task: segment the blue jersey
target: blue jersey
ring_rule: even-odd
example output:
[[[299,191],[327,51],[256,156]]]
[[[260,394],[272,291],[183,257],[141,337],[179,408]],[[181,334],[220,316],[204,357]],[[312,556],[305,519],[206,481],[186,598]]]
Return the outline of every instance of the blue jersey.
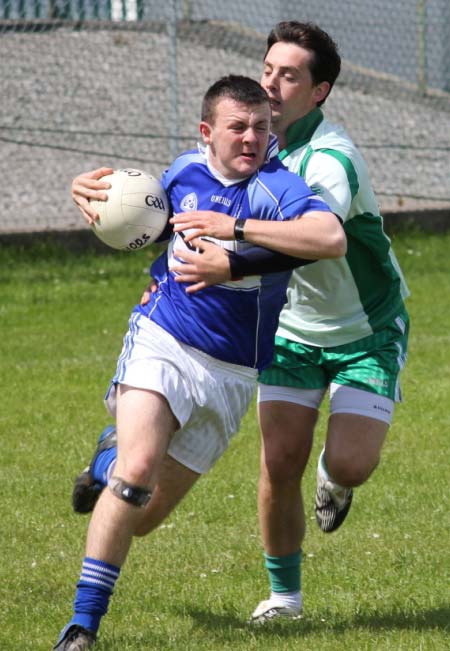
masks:
[[[174,249],[184,250],[187,246],[181,234],[173,233],[167,249],[152,265],[150,272],[159,285],[146,306],[137,305],[135,310],[147,316],[179,340],[220,360],[261,370],[272,361],[274,336],[277,328],[279,314],[286,300],[286,291],[291,271],[250,276],[207,288],[195,294],[186,294],[186,284],[175,282],[175,273],[169,270],[171,263],[181,261],[174,257]],[[302,178],[288,172],[277,157],[272,158],[254,175],[243,180],[227,181],[208,166],[206,153],[200,150],[183,153],[163,175],[162,181],[174,213],[193,210],[211,210],[225,213],[236,218],[253,218],[269,220],[288,220],[311,210],[330,210],[321,198],[313,194]],[[244,242],[222,241],[207,238],[223,248],[239,252],[250,246]]]

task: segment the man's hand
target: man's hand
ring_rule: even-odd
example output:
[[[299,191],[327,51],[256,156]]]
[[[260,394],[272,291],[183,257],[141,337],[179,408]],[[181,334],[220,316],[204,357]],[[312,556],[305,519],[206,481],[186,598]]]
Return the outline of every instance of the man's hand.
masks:
[[[186,288],[186,294],[194,293],[209,286],[219,284],[231,280],[231,274],[228,254],[224,249],[214,243],[199,239],[191,241],[192,243],[200,253],[178,249],[173,252],[175,256],[186,262],[172,265],[170,269],[178,274],[175,277],[176,282],[191,283]]]
[[[153,279],[151,279],[149,284],[142,294],[140,301],[140,305],[146,305],[149,301],[152,293],[156,293],[158,286],[157,282]]]
[[[77,205],[86,221],[91,224],[100,217],[97,212],[88,201],[91,199],[95,199],[103,201],[107,200],[108,196],[105,191],[111,187],[110,183],[99,180],[104,176],[112,173],[114,169],[107,167],[104,167],[79,175],[73,180],[71,188],[71,195],[76,205]]]
[[[234,233],[235,218],[219,212],[211,211],[188,211],[173,216],[170,221],[174,226],[174,232],[187,231],[190,229],[194,229],[193,233],[186,233],[185,237],[185,241],[192,241],[195,237],[207,236],[222,240],[235,240]]]

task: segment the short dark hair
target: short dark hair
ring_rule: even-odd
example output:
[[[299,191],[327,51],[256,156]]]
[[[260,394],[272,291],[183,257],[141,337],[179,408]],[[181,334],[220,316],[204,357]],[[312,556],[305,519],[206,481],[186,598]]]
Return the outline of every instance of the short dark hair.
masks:
[[[221,78],[210,86],[203,98],[201,114],[201,121],[213,122],[215,117],[215,108],[218,100],[225,97],[244,104],[251,105],[259,105],[265,103],[269,103],[269,98],[266,92],[257,81],[245,76],[237,75],[229,75]]]
[[[318,84],[326,80],[330,85],[330,92],[340,72],[341,66],[341,58],[336,44],[328,33],[323,30],[315,24],[310,22],[303,23],[295,21],[284,21],[277,24],[271,31],[267,39],[267,43],[266,56],[271,47],[278,42],[292,43],[309,51],[313,54],[310,66],[310,71],[314,84]],[[317,105],[324,104],[325,98]]]

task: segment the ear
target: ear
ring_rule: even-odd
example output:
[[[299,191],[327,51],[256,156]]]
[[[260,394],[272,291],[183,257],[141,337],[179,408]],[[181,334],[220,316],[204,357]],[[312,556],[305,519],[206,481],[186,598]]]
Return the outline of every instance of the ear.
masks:
[[[208,122],[203,121],[201,123],[200,121],[199,129],[203,140],[206,145],[212,144],[211,143],[211,131],[212,131],[211,127]]]
[[[327,96],[330,90],[330,83],[326,81],[324,81],[314,87],[314,98],[316,103],[323,101]]]

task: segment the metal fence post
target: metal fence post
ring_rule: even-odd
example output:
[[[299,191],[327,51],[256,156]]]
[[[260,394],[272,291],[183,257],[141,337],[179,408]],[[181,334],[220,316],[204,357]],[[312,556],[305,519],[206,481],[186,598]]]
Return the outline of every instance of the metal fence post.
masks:
[[[426,13],[427,4],[427,0],[417,0],[416,10],[417,14],[417,78],[418,92],[422,95],[426,95],[427,91],[427,17]]]
[[[192,20],[192,4],[190,0],[183,0],[182,5],[182,19],[188,21]]]
[[[168,35],[169,39],[168,56],[169,60],[168,64],[169,70],[169,104],[170,108],[169,113],[169,148],[170,162],[176,158],[178,154],[179,121],[178,106],[178,86],[177,63],[177,0],[173,0],[170,4],[172,10],[167,25]]]

